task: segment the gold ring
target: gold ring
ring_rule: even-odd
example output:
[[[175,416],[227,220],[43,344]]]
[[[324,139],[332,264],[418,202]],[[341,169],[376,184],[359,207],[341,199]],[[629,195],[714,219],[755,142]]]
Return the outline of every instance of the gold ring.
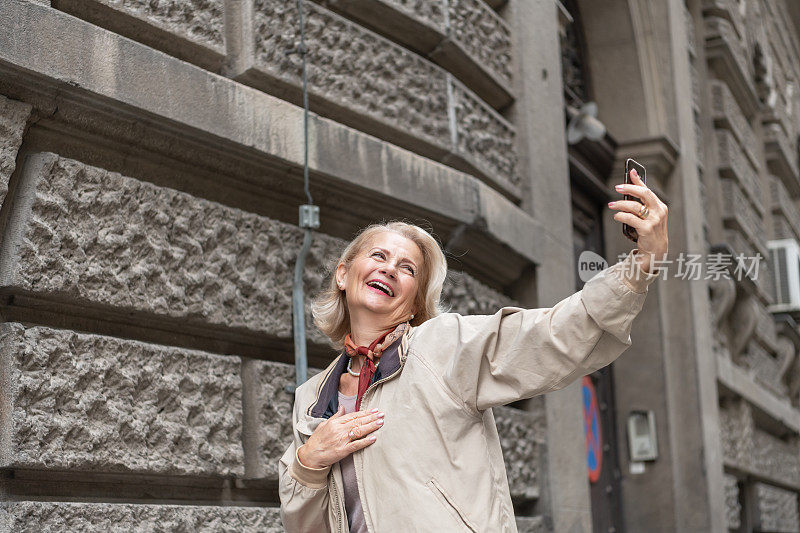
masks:
[[[354,440],[360,437],[360,432],[358,431],[359,425],[356,425],[350,430],[348,434],[350,438],[350,440]]]
[[[642,205],[638,213],[638,216],[642,219],[646,219],[648,215],[649,211],[648,207],[646,205]]]

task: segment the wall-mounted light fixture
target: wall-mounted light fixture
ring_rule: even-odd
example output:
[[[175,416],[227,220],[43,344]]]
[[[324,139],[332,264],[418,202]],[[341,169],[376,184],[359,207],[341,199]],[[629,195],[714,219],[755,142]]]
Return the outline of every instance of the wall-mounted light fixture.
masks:
[[[606,135],[606,128],[604,124],[597,119],[598,108],[596,103],[590,102],[583,105],[580,110],[567,104],[567,111],[569,118],[569,124],[567,130],[567,140],[570,145],[576,144],[585,138],[594,141],[599,141]]]

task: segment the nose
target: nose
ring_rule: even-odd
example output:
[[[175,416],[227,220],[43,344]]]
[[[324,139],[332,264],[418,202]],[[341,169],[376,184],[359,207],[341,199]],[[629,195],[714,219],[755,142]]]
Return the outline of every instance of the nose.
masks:
[[[396,266],[392,263],[387,263],[379,270],[381,274],[385,275],[395,280],[396,276]]]

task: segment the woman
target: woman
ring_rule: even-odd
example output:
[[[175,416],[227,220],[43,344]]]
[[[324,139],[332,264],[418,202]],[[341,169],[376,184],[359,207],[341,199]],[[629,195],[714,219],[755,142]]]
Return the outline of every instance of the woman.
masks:
[[[401,222],[367,228],[344,250],[327,291],[314,303],[314,321],[343,352],[328,368],[297,388],[293,415],[294,441],[279,462],[281,514],[287,532],[497,531],[514,532],[516,527],[497,430],[490,408],[564,387],[576,379],[614,361],[630,344],[631,323],[642,307],[650,283],[658,276],[649,272],[654,258],[664,258],[667,252],[667,207],[632,173],[633,184],[617,186],[617,191],[643,199],[644,206],[634,201],[611,202],[615,219],[637,228],[639,248],[586,283],[583,289],[550,308],[534,309],[503,308],[490,317],[439,314],[439,299],[446,272],[445,259],[435,240],[422,229]]]

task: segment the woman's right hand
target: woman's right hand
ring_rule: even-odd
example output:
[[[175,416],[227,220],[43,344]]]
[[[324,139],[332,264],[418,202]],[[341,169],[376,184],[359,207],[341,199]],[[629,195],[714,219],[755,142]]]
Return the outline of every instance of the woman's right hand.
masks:
[[[374,443],[377,437],[373,433],[383,425],[384,414],[376,409],[369,411],[359,411],[345,415],[344,407],[340,406],[337,412],[318,426],[305,444],[298,449],[298,457],[303,466],[316,469],[328,467],[356,451],[364,448]]]

